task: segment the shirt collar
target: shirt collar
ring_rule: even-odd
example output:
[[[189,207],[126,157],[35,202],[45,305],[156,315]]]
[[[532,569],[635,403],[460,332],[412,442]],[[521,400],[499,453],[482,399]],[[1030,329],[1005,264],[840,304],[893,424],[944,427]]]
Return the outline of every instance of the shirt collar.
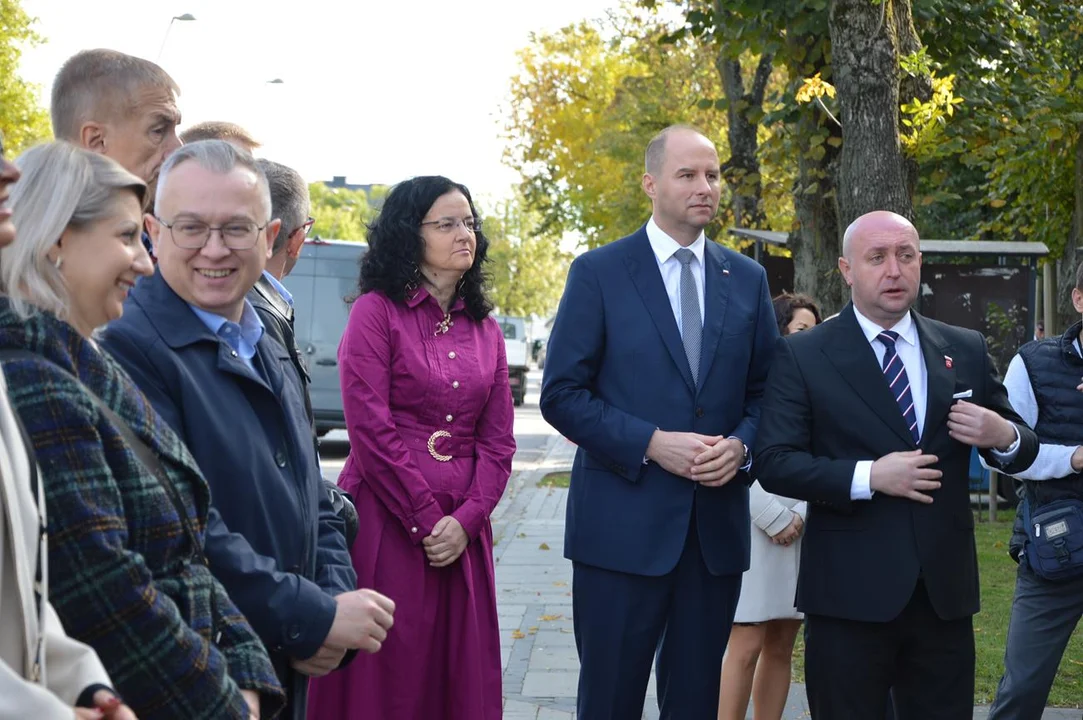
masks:
[[[646,232],[652,249],[659,263],[663,264],[673,257],[674,253],[683,247],[657,225],[652,215],[646,226]],[[706,240],[702,230],[696,240],[688,247],[697,259],[701,266],[703,266]]]
[[[262,274],[272,286],[287,303],[291,307],[295,306],[292,294],[281,283],[274,275],[265,270]]]
[[[431,298],[432,305],[439,307],[437,302],[425,287],[419,287],[410,293],[406,293],[405,304],[412,309],[415,308],[426,300]],[[465,308],[465,300],[461,297],[456,297],[453,302],[450,308],[451,313],[457,312]]]
[[[264,332],[264,327],[258,315],[250,303],[245,299],[239,325],[222,316],[197,307],[191,303],[187,303],[193,312],[206,326],[214,334],[220,336],[223,328],[228,324],[239,327],[241,338],[252,347],[256,347]]]
[[[908,313],[902,318],[890,329],[898,334],[900,338],[913,346],[917,346],[916,331],[916,326],[913,321],[911,313]],[[866,317],[854,306],[854,314],[867,340],[871,344],[884,329]]]

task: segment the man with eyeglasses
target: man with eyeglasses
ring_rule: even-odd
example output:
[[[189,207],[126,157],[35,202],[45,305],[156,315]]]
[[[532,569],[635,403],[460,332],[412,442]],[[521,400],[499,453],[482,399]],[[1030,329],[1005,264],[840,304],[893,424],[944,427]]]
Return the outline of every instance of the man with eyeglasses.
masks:
[[[208,140],[181,147],[163,166],[153,214],[145,217],[159,261],[155,275],[140,283],[129,297],[123,318],[107,327],[102,342],[123,365],[159,413],[180,433],[211,487],[213,502],[206,531],[206,552],[211,569],[263,640],[290,699],[286,718],[304,719],[308,676],[320,676],[338,667],[351,648],[376,653],[392,624],[393,602],[374,592],[356,589],[356,579],[344,538],[345,529],[325,493],[303,401],[304,388],[287,350],[271,339],[246,296],[263,273],[282,222],[274,218],[266,177],[251,155],[221,140]]]

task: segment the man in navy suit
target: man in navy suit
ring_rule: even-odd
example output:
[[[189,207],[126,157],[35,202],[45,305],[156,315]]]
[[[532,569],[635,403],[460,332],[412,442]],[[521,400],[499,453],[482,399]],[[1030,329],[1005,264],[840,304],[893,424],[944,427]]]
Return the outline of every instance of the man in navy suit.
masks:
[[[662,719],[704,720],[716,718],[721,663],[739,592],[741,575],[749,566],[748,448],[754,444],[761,398],[777,333],[765,272],[756,262],[707,240],[703,231],[716,214],[720,195],[720,163],[712,142],[692,128],[672,125],[648,144],[642,187],[652,202],[653,217],[633,234],[574,260],[549,342],[541,400],[543,417],[578,447],[572,472],[564,550],[573,563],[573,613],[580,664],[578,716],[582,720],[640,720],[653,657],[657,659],[658,696]]]

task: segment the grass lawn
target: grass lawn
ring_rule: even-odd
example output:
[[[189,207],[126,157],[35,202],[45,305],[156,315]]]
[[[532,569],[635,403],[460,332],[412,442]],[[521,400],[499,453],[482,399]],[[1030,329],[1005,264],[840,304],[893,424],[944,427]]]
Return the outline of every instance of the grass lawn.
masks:
[[[982,610],[974,619],[976,658],[975,704],[988,704],[992,701],[1003,670],[1003,657],[1017,567],[1007,554],[1007,545],[1010,538],[1014,513],[1002,510],[999,523],[977,522],[975,532],[980,571]],[[1063,707],[1083,707],[1083,624],[1077,629],[1062,658],[1056,681],[1049,696],[1048,705]],[[803,641],[799,634],[794,659],[794,680],[804,682],[803,659]]]
[[[549,487],[568,488],[570,485],[570,472],[555,472],[545,475],[538,483],[537,487]]]

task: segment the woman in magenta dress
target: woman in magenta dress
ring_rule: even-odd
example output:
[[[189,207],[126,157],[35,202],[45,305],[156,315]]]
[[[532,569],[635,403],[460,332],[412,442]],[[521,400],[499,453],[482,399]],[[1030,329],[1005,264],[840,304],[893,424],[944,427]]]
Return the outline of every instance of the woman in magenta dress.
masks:
[[[343,398],[351,449],[339,485],[353,494],[360,517],[360,532],[351,551],[360,587],[375,588],[396,602],[395,623],[378,654],[360,655],[343,669],[311,683],[309,717],[315,720],[497,720],[502,714],[501,669],[490,517],[506,486],[514,453],[513,412],[503,337],[484,292],[482,267],[488,246],[467,188],[442,177],[418,177],[395,186],[368,234],[369,250],[362,260],[360,286],[338,354]]]

